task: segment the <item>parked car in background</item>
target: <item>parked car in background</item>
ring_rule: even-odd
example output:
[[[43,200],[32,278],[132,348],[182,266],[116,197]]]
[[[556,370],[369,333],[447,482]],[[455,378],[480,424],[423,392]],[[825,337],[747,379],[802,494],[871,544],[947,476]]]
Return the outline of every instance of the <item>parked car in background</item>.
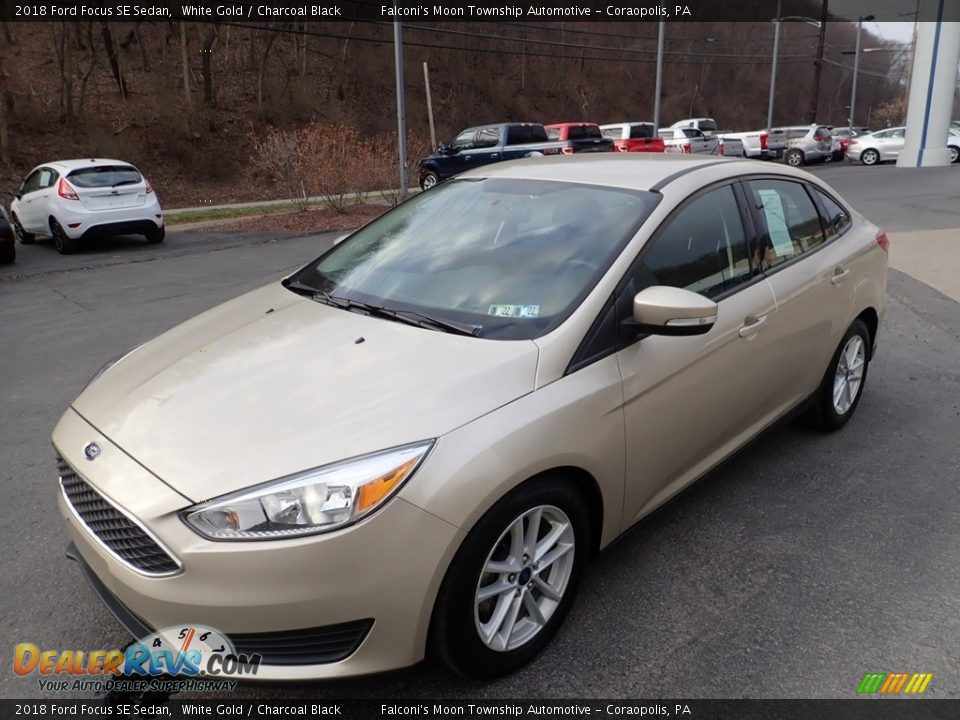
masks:
[[[239,652],[262,656],[255,676],[242,664],[222,664],[220,679],[266,682],[367,675],[412,665],[428,656],[464,675],[492,679],[530,663],[563,625],[591,557],[778,421],[802,410],[820,431],[838,431],[854,416],[863,394],[886,300],[888,238],[817,177],[788,167],[700,158],[599,153],[492,165],[469,172],[394,207],[289,276],[223,304],[137,347],[92,378],[54,428],[59,510],[72,543],[68,553],[120,621],[142,638],[144,629],[199,623],[219,629]]]
[[[472,168],[506,160],[545,155],[560,155],[565,144],[558,141],[550,141],[544,126],[538,123],[501,123],[472,127],[464,130],[450,143],[442,143],[435,152],[426,157],[419,163],[419,184],[422,189],[429,189],[439,182]]]
[[[0,264],[9,264],[15,262],[16,252],[15,233],[6,210],[0,205]]]
[[[580,123],[554,123],[545,126],[549,140],[561,142],[561,154],[573,154],[583,152],[608,152],[613,151],[613,141],[603,137],[599,126],[595,123]]]
[[[659,137],[663,139],[666,153],[729,155],[733,157],[743,156],[743,146],[741,140],[734,140],[726,141],[714,136],[708,136],[701,130],[694,128],[663,128],[658,131]]]
[[[782,158],[786,164],[796,167],[807,164],[832,160],[833,140],[827,126],[813,124],[808,126],[792,126],[781,128],[785,133],[787,147]]]
[[[642,152],[663,153],[665,148],[663,139],[655,134],[653,123],[647,122],[621,122],[601,125],[600,129],[604,137],[613,141],[615,151],[622,152]]]
[[[849,160],[871,166],[882,162],[895,161],[905,145],[905,127],[888,128],[851,139],[846,152],[846,156]],[[960,130],[951,127],[948,131],[948,136],[945,144],[950,152],[950,163],[956,163],[960,158]]]
[[[728,157],[734,155],[732,141],[739,141],[742,145],[742,156],[758,159],[775,158],[781,157],[786,146],[785,134],[781,131],[763,130],[740,132],[719,130],[716,121],[712,118],[688,118],[674,123],[671,127],[676,128],[688,128],[697,129],[704,133],[707,137],[716,136],[725,142],[724,153]]]
[[[834,137],[833,156],[834,161],[844,159],[848,147],[852,139],[871,132],[869,128],[863,127],[828,127]]]
[[[10,207],[11,219],[21,243],[32,243],[38,235],[52,237],[57,250],[65,255],[81,248],[82,241],[91,237],[143,234],[150,243],[162,242],[166,233],[160,203],[149,181],[132,164],[112,159],[85,159],[48,162],[33,169],[19,188],[11,192],[14,198]]]

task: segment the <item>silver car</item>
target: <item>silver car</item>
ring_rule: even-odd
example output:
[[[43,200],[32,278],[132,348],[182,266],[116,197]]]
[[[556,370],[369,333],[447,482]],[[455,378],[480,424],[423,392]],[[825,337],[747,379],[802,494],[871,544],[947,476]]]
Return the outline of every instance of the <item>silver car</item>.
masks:
[[[824,161],[831,159],[833,147],[833,138],[827,126],[813,124],[808,126],[798,126],[775,128],[776,131],[784,131],[786,135],[787,145],[783,158],[785,163],[794,167],[798,167],[805,164]]]
[[[846,156],[849,160],[871,166],[882,162],[893,161],[897,159],[905,144],[905,127],[895,127],[878,131],[851,139],[847,149]],[[950,163],[956,163],[960,157],[960,129],[950,126],[946,145],[950,152]]]

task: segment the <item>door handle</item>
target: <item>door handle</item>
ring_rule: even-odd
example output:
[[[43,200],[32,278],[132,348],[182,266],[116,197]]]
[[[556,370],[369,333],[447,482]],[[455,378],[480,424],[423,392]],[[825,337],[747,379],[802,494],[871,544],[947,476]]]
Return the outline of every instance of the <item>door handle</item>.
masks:
[[[844,279],[850,272],[849,268],[842,266],[838,266],[835,270],[831,278],[831,283],[837,286],[841,285]]]
[[[739,331],[739,336],[744,338],[751,337],[760,331],[766,323],[767,317],[766,315],[745,317],[744,324]]]
[[[499,153],[492,153],[490,157],[493,158],[497,158],[499,157]]]

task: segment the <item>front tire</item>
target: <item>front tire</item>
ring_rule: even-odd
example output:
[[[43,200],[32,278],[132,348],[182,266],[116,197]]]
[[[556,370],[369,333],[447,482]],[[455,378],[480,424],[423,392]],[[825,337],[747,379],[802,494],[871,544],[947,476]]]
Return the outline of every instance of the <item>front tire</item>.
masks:
[[[804,163],[804,157],[803,152],[797,149],[790,149],[784,156],[785,163],[792,167],[801,167]]]
[[[831,432],[837,430],[849,421],[858,406],[866,379],[869,362],[871,343],[869,330],[863,320],[857,318],[847,331],[834,354],[817,393],[815,405],[810,414],[810,419],[814,427],[824,432]]]
[[[35,235],[31,233],[27,233],[24,229],[19,219],[16,214],[12,214],[12,220],[16,236],[21,244],[33,244],[35,241]]]
[[[950,160],[951,164],[956,163],[960,160],[960,148],[953,146],[947,146],[950,153]]]
[[[861,155],[861,163],[868,166],[876,165],[880,159],[879,153],[873,149],[866,149]]]
[[[439,181],[437,174],[431,171],[425,174],[421,180],[420,184],[422,190],[427,190],[437,185]]]
[[[508,674],[532,660],[548,643],[561,624],[574,599],[590,548],[590,523],[583,496],[573,484],[558,476],[546,476],[522,485],[504,497],[481,518],[467,536],[451,564],[437,597],[428,642],[430,654],[456,673],[476,678],[492,678]]]
[[[50,219],[50,227],[55,247],[60,254],[73,254],[78,248],[78,241],[69,237],[56,219]]]

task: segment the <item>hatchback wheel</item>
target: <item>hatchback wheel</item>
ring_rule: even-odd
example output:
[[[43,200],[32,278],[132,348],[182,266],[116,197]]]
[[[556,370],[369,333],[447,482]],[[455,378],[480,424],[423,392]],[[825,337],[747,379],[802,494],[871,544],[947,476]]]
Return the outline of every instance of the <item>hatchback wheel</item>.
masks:
[[[872,149],[866,149],[861,155],[861,162],[865,165],[871,166],[877,164],[880,158],[879,154],[876,150]]]
[[[165,237],[165,226],[156,227],[156,226],[145,232],[145,237],[149,243],[162,243]]]
[[[948,149],[950,153],[950,163],[956,163],[960,158],[960,148],[953,146],[949,146]]]
[[[35,242],[35,235],[26,232],[16,214],[12,214],[12,219],[15,232],[18,239],[21,244],[31,244]]]
[[[505,497],[486,513],[468,535],[451,564],[437,597],[430,633],[430,653],[454,671],[477,678],[489,678],[506,674],[524,665],[547,645],[572,603],[588,553],[590,531],[584,500],[575,486],[558,477],[544,478],[525,484]]]
[[[869,331],[865,323],[858,318],[850,327],[836,350],[817,394],[816,404],[810,416],[814,426],[823,431],[829,432],[840,428],[848,421],[855,411],[860,399],[867,374],[871,343]]]
[[[801,150],[795,149],[791,149],[785,154],[784,159],[787,164],[793,167],[798,167],[804,164],[804,156]]]
[[[421,187],[423,190],[427,190],[437,185],[439,181],[438,177],[435,173],[431,171],[424,175],[421,181]]]
[[[78,241],[69,237],[57,220],[51,218],[50,223],[51,233],[53,237],[55,247],[60,254],[70,254],[75,252],[78,248]]]

